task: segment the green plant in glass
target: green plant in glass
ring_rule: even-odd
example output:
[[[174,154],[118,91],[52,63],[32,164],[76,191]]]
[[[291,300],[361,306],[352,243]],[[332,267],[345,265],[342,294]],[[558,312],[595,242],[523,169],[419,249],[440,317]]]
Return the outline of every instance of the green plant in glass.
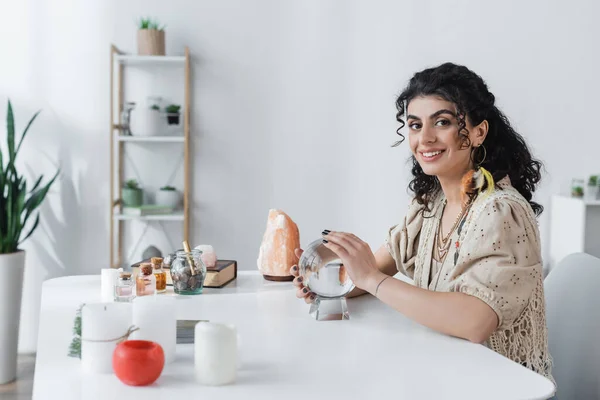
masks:
[[[7,159],[0,148],[0,254],[5,254],[17,252],[20,244],[32,235],[39,223],[40,215],[36,211],[44,200],[50,188],[58,176],[59,169],[46,185],[40,186],[44,175],[40,175],[33,185],[28,188],[27,181],[24,176],[19,174],[16,165],[17,156],[27,132],[40,112],[36,112],[28,122],[17,144],[15,142],[15,127],[14,116],[10,100],[9,99],[6,119],[7,125]],[[29,230],[24,234],[25,227],[30,224]]]
[[[167,185],[162,187],[161,186],[160,190],[165,191],[175,191],[176,189],[176,188],[172,186]]]
[[[589,177],[588,182],[588,186],[592,186],[594,187],[598,186],[598,175],[593,175]]]

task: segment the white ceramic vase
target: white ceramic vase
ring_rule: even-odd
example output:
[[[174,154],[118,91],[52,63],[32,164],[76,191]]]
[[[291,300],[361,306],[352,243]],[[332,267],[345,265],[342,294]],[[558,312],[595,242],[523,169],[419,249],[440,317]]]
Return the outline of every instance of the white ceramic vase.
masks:
[[[0,280],[0,385],[16,380],[18,339],[21,305],[23,279],[25,264],[25,251],[18,251],[18,252],[7,254],[0,254],[0,272],[3,276]]]
[[[175,210],[179,208],[181,204],[182,197],[180,192],[176,190],[159,190],[156,192],[155,203],[158,205],[171,207]]]
[[[158,110],[147,108],[137,109],[132,111],[131,120],[131,127],[132,135],[137,136],[155,136],[164,135],[166,124],[164,115]]]

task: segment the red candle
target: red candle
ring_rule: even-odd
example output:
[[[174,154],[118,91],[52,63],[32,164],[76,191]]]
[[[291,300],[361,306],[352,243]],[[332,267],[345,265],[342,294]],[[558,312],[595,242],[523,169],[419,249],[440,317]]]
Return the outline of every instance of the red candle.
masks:
[[[165,358],[163,349],[158,343],[144,340],[128,340],[119,344],[115,349],[113,356],[113,369],[117,377],[124,383],[131,386],[142,386],[149,385],[156,381],[161,374],[165,363]]]

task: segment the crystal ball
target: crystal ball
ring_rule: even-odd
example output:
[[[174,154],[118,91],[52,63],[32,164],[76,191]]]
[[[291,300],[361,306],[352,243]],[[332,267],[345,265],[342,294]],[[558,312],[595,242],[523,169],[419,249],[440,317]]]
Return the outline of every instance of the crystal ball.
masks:
[[[322,238],[312,242],[304,251],[299,261],[299,273],[303,278],[303,284],[312,292],[322,298],[338,298],[346,296],[355,287],[346,270],[340,258],[322,243]]]

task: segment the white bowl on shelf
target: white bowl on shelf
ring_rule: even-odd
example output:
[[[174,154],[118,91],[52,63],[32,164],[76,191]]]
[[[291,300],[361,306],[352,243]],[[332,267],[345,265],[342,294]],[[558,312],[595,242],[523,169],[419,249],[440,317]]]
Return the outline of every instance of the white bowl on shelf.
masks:
[[[176,190],[157,190],[155,197],[155,203],[156,205],[172,207],[175,210],[179,209],[181,205],[182,200],[182,196],[180,191]]]

